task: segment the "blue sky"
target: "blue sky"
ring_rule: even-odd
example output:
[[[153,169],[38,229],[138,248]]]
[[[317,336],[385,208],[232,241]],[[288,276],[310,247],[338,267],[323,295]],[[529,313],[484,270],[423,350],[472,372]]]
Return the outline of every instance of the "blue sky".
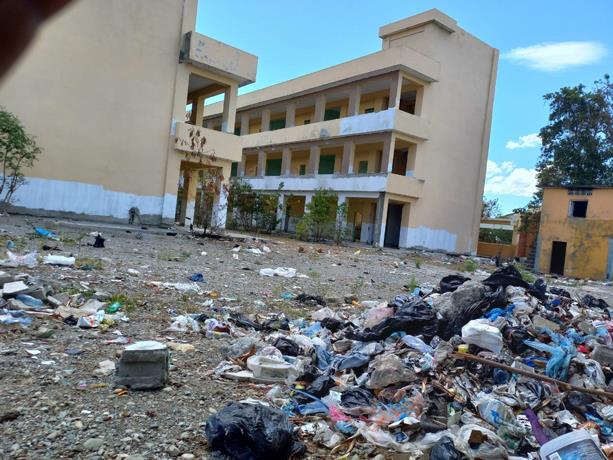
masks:
[[[545,93],[580,83],[588,85],[608,72],[613,74],[613,1],[609,0],[530,0],[453,0],[433,1],[379,0],[375,2],[363,0],[311,0],[307,2],[292,2],[277,0],[254,0],[227,1],[199,0],[197,31],[259,56],[257,82],[241,89],[243,93],[267,86],[380,50],[379,26],[435,7],[457,20],[461,27],[501,51],[499,64],[485,195],[490,198],[499,198],[503,213],[526,204],[534,187],[534,167],[539,151],[538,138],[534,135],[547,122],[548,108],[542,98]]]

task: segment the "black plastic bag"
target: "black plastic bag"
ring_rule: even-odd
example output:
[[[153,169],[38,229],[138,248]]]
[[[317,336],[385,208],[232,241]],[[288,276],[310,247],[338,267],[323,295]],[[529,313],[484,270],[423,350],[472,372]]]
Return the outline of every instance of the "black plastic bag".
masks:
[[[451,311],[448,312],[440,323],[439,336],[446,341],[455,335],[460,335],[462,327],[470,321],[482,317],[485,313],[492,305],[492,297],[490,295],[475,303],[464,307],[459,310]]]
[[[359,353],[354,353],[347,356],[340,355],[335,356],[332,362],[332,368],[338,371],[349,369],[353,369],[360,368],[366,365],[370,362],[372,358],[371,356]]]
[[[455,449],[453,441],[450,437],[444,435],[437,444],[435,444],[431,450],[429,458],[431,460],[462,460],[466,458],[462,453]]]
[[[532,338],[530,334],[524,329],[517,327],[505,327],[502,331],[503,337],[508,347],[516,354],[521,354],[526,351],[529,347],[525,345],[524,341]]]
[[[284,337],[278,337],[274,343],[273,346],[279,350],[283,355],[292,356],[298,356],[300,353],[300,348],[298,344],[291,340]]]
[[[450,292],[454,292],[461,285],[471,279],[460,275],[449,275],[442,278],[439,283],[439,289],[441,293]]]
[[[423,335],[427,343],[438,333],[438,323],[436,315],[429,305],[420,299],[415,299],[406,303],[397,309],[395,316],[387,318],[372,328],[367,328],[361,332],[349,331],[345,336],[351,339],[366,342],[384,340],[395,332],[404,332],[411,335]]]
[[[301,382],[312,382],[316,380],[317,378],[321,376],[321,371],[316,367],[312,365],[307,365],[304,369],[303,374],[298,377],[297,380]]]
[[[550,290],[551,293],[562,297],[571,298],[571,296],[569,292],[561,288],[555,287],[551,287]]]
[[[318,397],[323,397],[327,395],[330,389],[336,385],[335,381],[334,381],[330,375],[324,374],[316,379],[307,387],[306,392],[313,396]],[[307,400],[312,402],[312,399]]]
[[[486,298],[487,298],[491,306],[501,308],[507,306],[508,302],[507,298],[506,289],[500,285],[495,291],[490,294],[488,294]]]
[[[528,293],[532,295],[538,299],[542,302],[545,302],[547,299],[546,292],[547,288],[545,280],[539,277],[528,290]]]
[[[373,395],[370,390],[363,388],[357,387],[348,390],[342,393],[341,398],[341,406],[346,408],[363,407],[367,407],[371,406],[373,399]]]
[[[281,315],[277,315],[263,322],[262,327],[267,330],[289,330],[289,319],[282,314]]]
[[[249,320],[239,313],[236,313],[230,317],[230,320],[234,322],[237,326],[248,329],[254,329],[258,331],[262,330],[264,328],[259,323]]]
[[[295,297],[295,300],[307,305],[315,306],[316,305],[326,306],[326,302],[325,301],[321,296],[311,295],[303,293],[302,293]]]
[[[321,326],[331,331],[332,332],[336,332],[346,326],[346,322],[330,317],[326,317],[328,318],[325,318],[320,322]]]
[[[575,391],[571,391],[565,396],[564,401],[566,408],[578,414],[594,413],[596,412],[592,406],[592,403],[596,401],[593,397],[588,394],[583,393]]]
[[[582,302],[585,306],[589,308],[608,309],[609,307],[608,303],[604,300],[600,298],[601,299],[597,299],[591,295],[588,294],[583,297]]]
[[[236,460],[285,460],[294,455],[304,453],[306,446],[294,439],[293,427],[289,422],[286,414],[277,409],[258,404],[231,402],[216,414],[209,417],[206,423],[205,432],[209,446],[212,450],[221,452]]]
[[[507,266],[497,270],[482,282],[482,283],[495,289],[501,286],[505,288],[508,286],[512,286],[521,287],[526,289],[530,289],[530,284],[523,279],[520,273],[515,267],[514,265],[507,265]]]

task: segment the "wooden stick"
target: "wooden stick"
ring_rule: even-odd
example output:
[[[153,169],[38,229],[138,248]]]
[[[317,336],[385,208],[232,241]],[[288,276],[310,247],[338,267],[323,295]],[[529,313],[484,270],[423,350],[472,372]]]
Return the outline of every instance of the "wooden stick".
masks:
[[[458,359],[465,359],[481,363],[492,367],[496,367],[505,370],[509,372],[519,374],[531,378],[552,383],[564,389],[585,393],[613,400],[613,393],[597,389],[590,389],[577,386],[568,383],[546,376],[525,370],[516,368],[490,360],[466,353],[452,352],[451,357]]]

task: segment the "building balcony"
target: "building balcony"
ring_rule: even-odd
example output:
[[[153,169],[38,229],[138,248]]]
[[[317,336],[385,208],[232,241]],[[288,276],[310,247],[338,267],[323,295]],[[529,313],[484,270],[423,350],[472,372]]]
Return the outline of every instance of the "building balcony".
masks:
[[[242,177],[250,185],[256,190],[269,191],[278,191],[279,183],[284,182],[283,191],[294,192],[314,191],[319,188],[331,189],[338,192],[351,192],[352,194],[385,192],[408,197],[421,198],[424,181],[413,177],[382,173],[374,174],[344,174],[287,176]]]
[[[184,35],[183,45],[180,54],[180,62],[189,63],[193,65],[228,77],[238,82],[240,86],[254,82],[256,78],[256,74],[258,58],[253,55],[209,37],[195,32],[189,32]]]
[[[242,142],[240,137],[235,135],[192,125],[184,122],[177,122],[175,126],[174,141],[175,149],[181,151],[204,156],[208,156],[223,160],[228,160],[234,162],[240,161],[242,157]]]
[[[395,131],[399,133],[418,140],[427,140],[430,136],[430,124],[428,120],[394,108],[381,111],[291,127],[241,136],[244,148],[265,148],[273,145],[299,143],[321,140],[329,138],[340,138],[350,136],[369,134],[390,131]]]

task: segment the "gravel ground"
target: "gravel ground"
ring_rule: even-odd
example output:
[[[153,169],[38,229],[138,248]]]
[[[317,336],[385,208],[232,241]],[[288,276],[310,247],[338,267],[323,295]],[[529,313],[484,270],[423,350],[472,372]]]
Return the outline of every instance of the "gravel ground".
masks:
[[[44,266],[3,269],[11,274],[26,273],[53,287],[56,296],[83,300],[97,291],[120,296],[128,303],[129,322],[117,324],[107,329],[77,329],[52,318],[36,319],[29,328],[0,325],[0,458],[162,459],[167,458],[216,458],[207,451],[202,429],[208,416],[227,402],[250,397],[262,399],[271,386],[221,380],[209,374],[223,358],[222,350],[233,342],[233,338],[207,338],[201,334],[167,332],[173,314],[202,312],[219,316],[221,310],[264,314],[281,311],[293,318],[307,316],[312,309],[280,297],[285,292],[321,295],[347,315],[361,311],[359,307],[342,304],[347,295],[363,300],[387,301],[402,292],[403,286],[412,282],[432,287],[444,276],[454,272],[464,260],[455,257],[398,250],[381,250],[359,246],[343,247],[308,244],[276,237],[264,242],[273,252],[260,255],[245,252],[246,247],[262,247],[262,243],[248,236],[244,241],[196,238],[180,233],[173,237],[154,229],[126,231],[118,226],[91,227],[65,222],[11,216],[0,220],[0,243],[15,242],[19,254],[57,244],[35,236],[31,225],[43,226],[61,234],[60,254],[74,254],[82,268]],[[171,383],[162,391],[146,392],[131,391],[123,397],[113,394],[113,377],[93,374],[103,360],[118,361],[123,345],[106,343],[119,331],[134,341],[151,340],[191,343],[196,351],[188,353],[172,352]],[[189,275],[199,272],[204,275],[203,291],[218,291],[200,294],[155,286],[151,282],[186,282]],[[613,301],[613,288],[598,283],[585,284],[561,279],[557,283],[572,291],[586,292]],[[258,275],[260,268],[292,267],[309,278],[269,278]],[[83,235],[99,229],[107,239],[105,248],[100,249],[85,245],[94,239]],[[368,458],[383,453],[363,444],[354,451],[353,458]],[[328,452],[307,441],[308,458],[326,458]],[[472,278],[484,278],[494,267],[484,263]],[[237,259],[233,258],[235,243],[242,246]],[[75,356],[64,353],[70,348],[82,351]],[[26,350],[40,350],[37,356],[30,356]],[[213,306],[203,304],[213,297]],[[129,274],[128,269],[137,270],[139,274]]]

